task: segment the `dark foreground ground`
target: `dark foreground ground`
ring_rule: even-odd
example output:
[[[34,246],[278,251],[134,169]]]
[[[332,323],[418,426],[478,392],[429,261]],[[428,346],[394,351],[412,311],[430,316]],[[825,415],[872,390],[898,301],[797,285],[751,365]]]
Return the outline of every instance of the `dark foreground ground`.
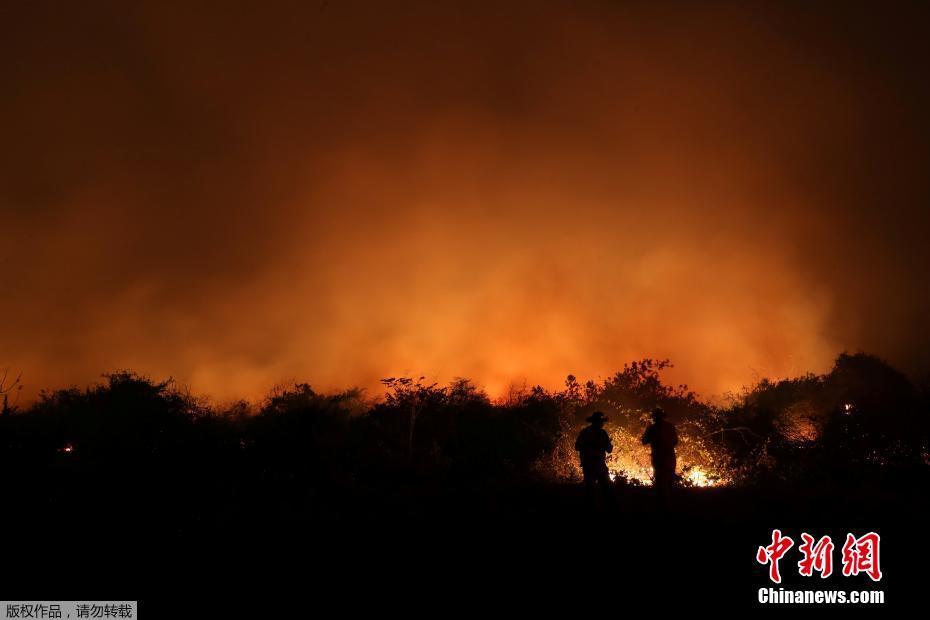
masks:
[[[574,614],[596,609],[619,614],[634,607],[705,609],[758,609],[757,590],[769,585],[765,568],[754,561],[757,547],[768,544],[774,527],[800,542],[801,531],[837,540],[835,576],[825,580],[797,576],[797,546],[781,562],[786,587],[852,590],[884,588],[887,608],[918,609],[929,577],[925,563],[927,486],[910,483],[891,488],[860,483],[827,491],[798,488],[680,489],[669,511],[658,511],[648,488],[618,488],[616,511],[589,513],[580,486],[554,484],[488,485],[410,483],[389,490],[310,491],[289,480],[227,490],[184,488],[136,493],[105,484],[72,484],[43,489],[7,485],[3,509],[3,594],[5,599],[72,600],[139,600],[143,618],[188,616],[219,617],[230,611],[253,611],[256,617],[307,617],[321,613],[455,613]],[[840,547],[847,533],[880,532],[883,581],[839,576]]]

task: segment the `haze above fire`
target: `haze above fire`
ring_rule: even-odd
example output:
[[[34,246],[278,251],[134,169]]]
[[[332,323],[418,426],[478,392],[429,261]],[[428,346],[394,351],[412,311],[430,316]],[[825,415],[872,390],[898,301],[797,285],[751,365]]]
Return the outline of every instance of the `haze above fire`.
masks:
[[[825,370],[839,351],[865,349],[918,373],[927,371],[929,145],[926,20],[907,7],[875,16],[858,9],[818,12],[803,4],[759,10],[708,5],[661,10],[648,4],[530,2],[478,8],[471,3],[339,3],[237,7],[225,2],[220,13],[151,3],[12,7],[1,21],[5,94],[0,103],[5,148],[0,163],[0,259],[6,277],[0,303],[0,365],[23,370],[27,391],[93,381],[103,372],[123,367],[181,381],[220,398],[261,396],[274,383],[298,378],[322,389],[377,385],[380,377],[424,374],[442,381],[463,375],[497,395],[512,381],[560,385],[565,375],[604,377],[636,357],[669,357],[677,364],[672,377],[709,395],[735,389],[758,378]]]

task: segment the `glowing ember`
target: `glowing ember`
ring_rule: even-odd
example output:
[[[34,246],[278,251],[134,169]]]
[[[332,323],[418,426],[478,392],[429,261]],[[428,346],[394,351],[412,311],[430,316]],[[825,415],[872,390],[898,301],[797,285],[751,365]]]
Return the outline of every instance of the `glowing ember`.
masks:
[[[63,447],[59,449],[59,452],[68,453],[72,453],[75,449],[73,444],[69,443],[68,443],[63,446]]]
[[[853,404],[849,403],[845,403],[847,404],[844,404],[844,412],[848,415],[852,413],[853,409]]]
[[[711,487],[717,485],[718,481],[712,478],[703,470],[697,467],[691,467],[686,473],[685,471],[683,478],[689,482],[692,486],[699,487]]]
[[[680,442],[676,449],[679,475],[683,486],[694,488],[719,487],[734,484],[733,474],[728,470],[725,453],[683,424],[679,429]],[[621,426],[608,425],[606,429],[611,437],[613,451],[608,456],[608,473],[611,481],[634,486],[651,486],[653,473],[649,447],[641,443],[641,429],[631,431]],[[573,444],[578,431],[573,429],[562,437],[559,448],[553,453],[552,460],[548,466],[553,474],[565,480],[580,481],[582,473]]]

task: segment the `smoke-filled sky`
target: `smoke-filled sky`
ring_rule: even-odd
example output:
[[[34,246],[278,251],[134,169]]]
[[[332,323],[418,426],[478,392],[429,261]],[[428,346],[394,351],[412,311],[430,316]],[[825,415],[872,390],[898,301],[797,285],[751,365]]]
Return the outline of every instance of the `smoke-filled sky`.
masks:
[[[221,398],[262,396],[275,383],[298,379],[325,390],[357,385],[371,387],[387,376],[469,377],[496,395],[512,381],[558,386],[570,371],[583,379],[607,376],[635,357],[669,357],[676,365],[671,378],[709,395],[736,389],[757,379],[826,370],[841,350],[872,351],[915,374],[930,368],[926,274],[930,265],[930,79],[930,23],[925,5],[876,2],[843,9],[800,3],[535,2],[224,2],[197,9],[188,2],[6,2],[0,12],[0,269],[0,366],[23,371],[25,393],[97,380],[100,373],[128,367]]]

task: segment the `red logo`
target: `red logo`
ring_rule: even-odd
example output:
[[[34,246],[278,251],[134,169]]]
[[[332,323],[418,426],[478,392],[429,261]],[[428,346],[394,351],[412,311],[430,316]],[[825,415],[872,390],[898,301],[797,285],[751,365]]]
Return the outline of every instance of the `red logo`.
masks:
[[[821,578],[827,578],[833,573],[833,562],[832,555],[834,547],[830,536],[824,536],[814,544],[814,537],[806,533],[802,533],[801,535],[803,542],[799,547],[799,551],[805,556],[798,563],[800,576],[812,576],[814,570],[820,572]]]
[[[842,549],[842,559],[843,563],[842,574],[846,576],[856,575],[863,571],[874,581],[879,581],[882,576],[879,559],[879,550],[880,536],[873,532],[869,533],[857,539],[853,534],[849,533]]]
[[[779,567],[779,561],[789,549],[793,546],[794,542],[790,537],[782,537],[781,530],[775,529],[772,534],[772,543],[766,547],[759,547],[756,558],[760,564],[769,564],[769,576],[772,581],[776,583],[781,583],[781,578]]]
[[[846,541],[842,548],[842,576],[854,576],[864,572],[874,581],[879,581],[882,577],[880,566],[880,535],[874,532],[870,532],[858,538],[852,533],[847,534]],[[797,548],[803,557],[797,562],[799,574],[806,577],[813,576],[815,571],[819,573],[821,578],[826,578],[833,574],[833,554],[835,546],[830,536],[823,536],[819,540],[804,531],[801,535],[802,542]],[[783,535],[780,529],[773,529],[771,544],[758,548],[756,559],[758,563],[769,566],[769,579],[775,583],[782,583],[779,562],[794,544],[794,539]]]

